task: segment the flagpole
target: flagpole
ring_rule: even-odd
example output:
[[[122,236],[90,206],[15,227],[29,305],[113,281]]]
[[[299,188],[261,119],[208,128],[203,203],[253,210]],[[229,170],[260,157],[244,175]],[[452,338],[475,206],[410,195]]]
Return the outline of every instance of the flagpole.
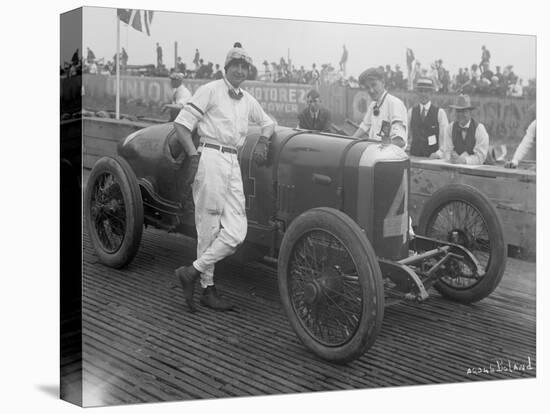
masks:
[[[117,12],[117,30],[116,53],[116,110],[115,117],[118,121],[120,118],[120,61],[119,53],[120,47],[120,19]]]

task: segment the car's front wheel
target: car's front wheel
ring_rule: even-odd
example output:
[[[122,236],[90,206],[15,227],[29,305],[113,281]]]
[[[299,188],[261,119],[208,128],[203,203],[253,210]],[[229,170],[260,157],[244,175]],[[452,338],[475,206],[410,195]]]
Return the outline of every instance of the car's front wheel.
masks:
[[[506,248],[501,224],[497,212],[485,195],[473,187],[461,184],[452,184],[441,189],[434,193],[424,206],[419,220],[418,233],[432,238],[451,242],[464,246],[475,256],[484,272],[479,274],[459,260],[452,260],[443,271],[443,275],[434,286],[441,294],[451,299],[465,303],[470,303],[478,301],[486,297],[497,287],[504,273],[506,262]]]
[[[304,345],[323,359],[338,363],[348,362],[359,357],[374,343],[382,324],[384,305],[383,283],[380,268],[372,246],[358,225],[344,213],[330,208],[315,208],[302,214],[294,220],[285,233],[280,249],[278,272],[279,289],[284,309],[295,332]]]
[[[102,263],[111,267],[120,268],[130,263],[137,252],[141,239],[143,227],[143,206],[140,189],[135,175],[129,164],[122,157],[104,157],[97,161],[92,170],[87,183],[84,200],[85,217],[89,234],[93,245]]]

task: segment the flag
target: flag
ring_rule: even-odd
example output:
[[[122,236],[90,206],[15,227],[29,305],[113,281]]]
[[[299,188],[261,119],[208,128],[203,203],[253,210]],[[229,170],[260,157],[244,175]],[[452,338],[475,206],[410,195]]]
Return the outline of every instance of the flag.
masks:
[[[119,19],[123,22],[131,26],[135,29],[139,31],[144,32],[150,37],[150,26],[152,22],[153,15],[153,11],[144,10],[128,9],[117,9],[117,14]]]

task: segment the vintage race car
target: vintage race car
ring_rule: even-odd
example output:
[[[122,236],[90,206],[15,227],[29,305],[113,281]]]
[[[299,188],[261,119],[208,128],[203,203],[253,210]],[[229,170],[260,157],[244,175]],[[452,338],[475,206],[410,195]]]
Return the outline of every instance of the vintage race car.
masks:
[[[262,260],[277,267],[280,296],[291,325],[304,345],[324,359],[339,363],[345,363],[359,357],[374,343],[382,324],[384,307],[403,300],[425,301],[432,286],[448,298],[465,303],[477,302],[489,295],[499,283],[504,271],[506,253],[501,224],[494,208],[484,195],[474,188],[463,185],[450,185],[436,192],[424,206],[414,235],[409,226],[408,204],[410,163],[407,154],[396,146],[339,135],[278,127],[271,141],[267,164],[258,166],[251,159],[259,137],[259,129],[251,130],[239,152],[248,221],[248,234],[234,258],[246,261]],[[132,134],[119,143],[117,156],[98,159],[89,177],[84,198],[85,217],[92,242],[101,262],[117,268],[127,265],[138,251],[144,225],[195,237],[194,211],[190,188],[184,185],[186,161],[181,159],[173,123],[149,126]]]

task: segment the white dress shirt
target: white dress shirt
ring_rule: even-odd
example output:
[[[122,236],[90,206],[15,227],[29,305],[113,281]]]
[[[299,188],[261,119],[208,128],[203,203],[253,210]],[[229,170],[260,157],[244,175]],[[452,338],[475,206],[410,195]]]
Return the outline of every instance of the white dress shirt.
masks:
[[[382,121],[390,122],[391,126],[390,133],[390,139],[399,136],[406,142],[407,138],[407,111],[403,102],[398,98],[385,92],[378,101],[383,103],[379,108],[380,112],[378,116],[374,115],[373,111],[377,102],[371,102],[363,119],[359,127],[361,129],[367,133],[369,139],[381,141],[381,137],[378,135],[381,131]]]
[[[535,144],[536,142],[536,120],[534,120],[528,127],[526,131],[525,135],[516,150],[512,160],[513,162],[517,163],[523,159],[528,153]]]
[[[246,91],[241,89],[235,90],[224,78],[207,83],[199,87],[191,99],[182,109],[174,122],[182,124],[191,131],[197,126],[202,141],[212,141],[219,144],[238,148],[243,144],[248,131],[249,120],[263,128],[273,124],[273,120],[266,114],[256,99]],[[229,96],[229,87],[237,93],[243,93],[242,99],[234,99]]]
[[[439,127],[439,137],[438,141],[441,145],[444,139],[445,132],[448,126],[449,122],[447,116],[445,112],[442,108],[439,108],[437,116]],[[426,102],[428,103],[424,104],[419,103],[420,109],[421,116],[423,111],[425,108],[425,114],[427,115],[431,107],[431,101]],[[408,110],[408,121],[407,123],[410,133],[411,129],[411,124],[412,108]],[[412,142],[412,136],[410,136],[408,146],[409,150]]]
[[[473,150],[474,154],[463,153],[463,157],[464,157],[467,165],[480,165],[484,163],[488,153],[489,145],[489,136],[483,124],[478,123],[475,132],[475,145]],[[440,157],[448,161],[451,157],[451,153],[454,151],[454,147],[452,139],[452,130],[455,122],[451,122],[448,126],[445,133],[443,142],[440,144],[440,148],[437,152]],[[469,128],[471,120],[463,127],[465,128]],[[463,139],[465,138],[465,134],[463,131]]]

